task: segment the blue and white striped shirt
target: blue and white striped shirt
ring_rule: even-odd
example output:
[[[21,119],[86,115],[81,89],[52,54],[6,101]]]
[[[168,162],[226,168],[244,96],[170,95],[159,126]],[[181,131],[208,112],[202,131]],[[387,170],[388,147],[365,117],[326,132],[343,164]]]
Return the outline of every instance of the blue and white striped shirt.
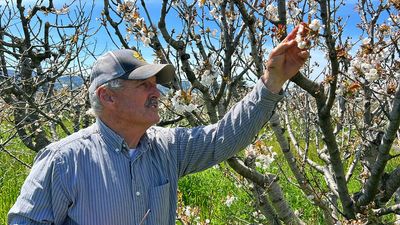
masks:
[[[143,225],[175,225],[177,201],[177,185],[179,177],[206,169],[232,156],[240,150],[246,147],[270,117],[276,104],[282,97],[267,90],[260,80],[254,89],[242,101],[238,103],[216,124],[189,129],[183,128],[172,128],[150,127],[136,148],[137,154],[133,159],[129,156],[127,146],[124,140],[99,120],[93,125],[46,147],[37,155],[34,165],[22,188],[21,193],[8,215],[8,224],[50,224],[109,225],[113,224],[124,225],[139,225],[143,219]]]

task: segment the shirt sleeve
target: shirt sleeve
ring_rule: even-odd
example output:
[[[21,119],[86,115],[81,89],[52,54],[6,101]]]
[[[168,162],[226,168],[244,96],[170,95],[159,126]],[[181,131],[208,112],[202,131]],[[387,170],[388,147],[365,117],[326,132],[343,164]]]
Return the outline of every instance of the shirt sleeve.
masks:
[[[178,176],[181,177],[185,175],[203,170],[231,157],[239,151],[245,148],[269,119],[272,115],[278,101],[282,99],[283,95],[271,93],[260,79],[251,92],[242,100],[232,107],[226,115],[219,121],[215,124],[190,129],[178,128],[176,131],[176,138],[175,142],[178,143],[177,161],[178,165]]]
[[[62,224],[66,217],[69,203],[62,181],[59,175],[59,166],[62,162],[61,157],[57,157],[56,153],[48,149],[44,149],[35,157],[35,162],[30,173],[22,186],[20,194],[15,204],[10,210],[8,214],[8,225],[25,224],[35,225],[38,224]]]

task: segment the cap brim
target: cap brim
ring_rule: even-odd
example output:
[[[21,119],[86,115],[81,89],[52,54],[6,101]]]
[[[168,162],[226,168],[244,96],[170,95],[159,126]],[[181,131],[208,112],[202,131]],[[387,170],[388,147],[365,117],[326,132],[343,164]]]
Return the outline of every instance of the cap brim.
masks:
[[[155,76],[158,84],[166,84],[172,81],[175,75],[175,67],[170,64],[147,64],[149,65],[144,65],[132,71],[127,77],[127,79],[137,80],[141,80],[146,79],[150,77]]]

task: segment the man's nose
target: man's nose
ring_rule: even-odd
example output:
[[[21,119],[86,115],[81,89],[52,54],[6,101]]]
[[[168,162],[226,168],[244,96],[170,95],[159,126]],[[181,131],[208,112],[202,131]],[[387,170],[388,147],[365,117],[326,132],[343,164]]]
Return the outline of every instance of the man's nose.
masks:
[[[158,99],[160,96],[160,91],[157,87],[157,85],[152,85],[151,89],[151,93],[157,97]]]

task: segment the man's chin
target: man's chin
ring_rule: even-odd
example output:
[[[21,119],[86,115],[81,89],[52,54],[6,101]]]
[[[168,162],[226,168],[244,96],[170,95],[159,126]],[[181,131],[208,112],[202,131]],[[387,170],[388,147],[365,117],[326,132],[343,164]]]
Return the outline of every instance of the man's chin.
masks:
[[[152,126],[154,125],[157,125],[160,121],[160,117],[159,116],[153,121]]]

